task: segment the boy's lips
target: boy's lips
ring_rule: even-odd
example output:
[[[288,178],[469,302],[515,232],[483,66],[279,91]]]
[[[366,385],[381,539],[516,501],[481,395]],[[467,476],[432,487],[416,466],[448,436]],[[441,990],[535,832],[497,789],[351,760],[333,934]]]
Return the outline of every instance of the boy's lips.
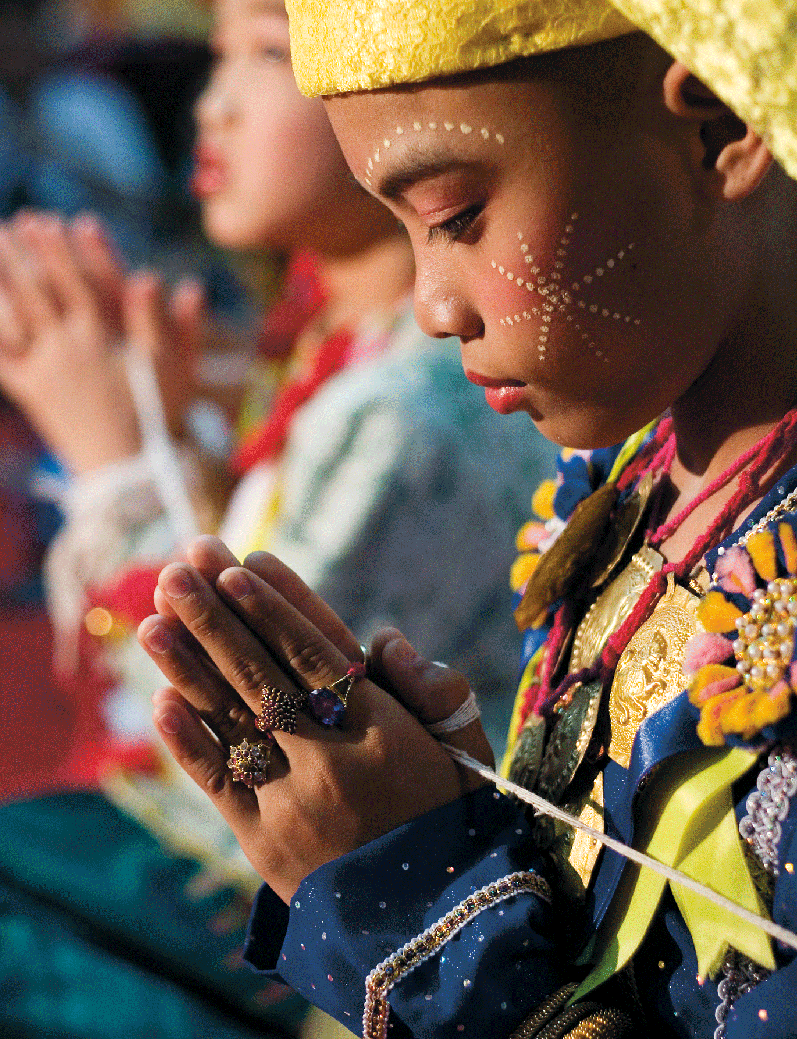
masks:
[[[190,188],[193,195],[200,200],[209,196],[223,189],[227,185],[229,177],[227,167],[222,155],[218,150],[207,145],[200,144],[195,147],[193,153],[193,169],[190,182]]]
[[[476,385],[485,388],[485,399],[488,405],[500,414],[507,414],[523,409],[526,403],[527,384],[522,381],[504,378],[493,378],[465,369],[465,375],[468,380]]]

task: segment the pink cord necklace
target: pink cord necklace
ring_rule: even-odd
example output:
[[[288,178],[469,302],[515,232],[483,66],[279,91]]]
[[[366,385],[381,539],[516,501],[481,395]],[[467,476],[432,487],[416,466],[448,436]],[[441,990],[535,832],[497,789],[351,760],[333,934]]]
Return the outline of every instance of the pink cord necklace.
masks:
[[[761,496],[761,480],[774,468],[776,476],[781,475],[779,468],[789,436],[797,429],[797,408],[794,408],[767,434],[740,456],[672,519],[658,525],[646,534],[645,542],[655,548],[661,546],[702,503],[738,477],[740,484],[703,535],[698,537],[685,557],[679,563],[666,563],[650,580],[628,617],[608,639],[599,657],[591,666],[569,674],[555,687],[551,687],[553,669],[560,656],[572,622],[572,609],[566,601],[555,615],[540,675],[540,687],[535,708],[542,716],[561,709],[569,704],[574,686],[600,679],[605,686],[610,680],[621,655],[640,626],[647,620],[666,591],[668,578],[671,573],[676,581],[683,581],[693,570],[711,546],[722,540],[730,533],[737,518]],[[650,472],[660,477],[666,476],[675,457],[676,443],[671,418],[662,421],[646,447],[618,480],[618,490],[624,490]],[[658,502],[654,506],[650,525],[657,520],[661,510],[663,484],[659,484]]]

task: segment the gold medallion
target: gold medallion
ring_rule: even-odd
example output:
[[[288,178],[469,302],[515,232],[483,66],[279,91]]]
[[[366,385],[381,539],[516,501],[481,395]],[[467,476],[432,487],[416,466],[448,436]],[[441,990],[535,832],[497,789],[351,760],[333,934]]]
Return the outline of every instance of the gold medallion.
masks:
[[[519,734],[512,756],[508,777],[512,781],[528,790],[532,790],[538,774],[543,752],[546,729],[545,719],[532,712],[526,720]]]
[[[598,679],[589,683],[576,685],[572,690],[572,699],[557,717],[544,754],[537,779],[537,790],[543,796],[557,804],[585,755],[599,712],[602,688],[602,681]]]
[[[611,525],[607,528],[598,551],[591,583],[593,588],[597,588],[607,580],[620,563],[646,512],[653,488],[653,478],[651,473],[647,473],[639,482],[633,494],[617,509]]]
[[[568,859],[570,865],[578,875],[585,892],[589,885],[592,874],[602,847],[598,839],[580,830],[575,830]],[[604,801],[603,772],[599,771],[589,795],[582,807],[579,816],[581,822],[602,833],[604,829]]]
[[[571,517],[557,539],[543,555],[529,580],[522,598],[514,614],[518,628],[522,631],[535,624],[542,613],[556,600],[568,594],[579,581],[583,580],[585,570],[594,557],[596,544],[601,543],[617,496],[616,484],[605,485],[577,505]]]
[[[564,822],[550,817],[540,816],[535,820],[534,837],[538,847],[546,851],[556,865],[558,881],[567,892],[568,896],[580,901],[584,899],[596,863],[602,847],[597,838]],[[603,834],[604,826],[604,807],[603,772],[599,771],[593,782],[587,779],[586,786],[577,792],[570,788],[567,799],[562,805],[563,809],[593,829]]]
[[[626,769],[630,761],[632,744],[638,728],[642,721],[680,694],[688,684],[682,669],[685,645],[700,628],[697,616],[698,598],[668,575],[667,590],[646,622],[637,630],[618,661],[609,699],[610,733],[609,756]]]
[[[578,671],[593,664],[610,636],[630,614],[653,575],[661,569],[664,563],[663,557],[649,546],[644,545],[631,558],[627,565],[596,599],[577,628],[570,661],[570,671]]]

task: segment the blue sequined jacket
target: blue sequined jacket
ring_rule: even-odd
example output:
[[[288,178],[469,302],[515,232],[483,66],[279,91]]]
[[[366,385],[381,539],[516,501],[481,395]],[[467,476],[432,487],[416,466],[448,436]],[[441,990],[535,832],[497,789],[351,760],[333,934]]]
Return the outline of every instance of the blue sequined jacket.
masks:
[[[548,902],[540,890],[525,890],[506,898],[496,894],[495,881],[522,870],[550,876],[551,865],[535,848],[524,810],[490,785],[435,810],[318,869],[303,881],[289,907],[263,886],[251,918],[246,958],[255,969],[270,972],[360,1035],[369,972],[423,932],[438,934],[412,971],[397,969],[390,993],[390,1035],[459,1039],[509,1036],[544,998],[573,976],[573,961],[604,917],[625,865],[616,852],[603,851],[583,911],[556,895]],[[648,1035],[735,1039],[785,1039],[797,1036],[797,961],[794,950],[775,942],[776,970],[748,989],[743,967],[700,983],[693,941],[672,896],[667,892],[634,959],[634,977],[648,1020]],[[765,835],[774,851],[772,920],[793,932],[797,930],[797,762],[797,710],[792,713],[763,732],[761,761],[732,789],[738,820],[749,814],[748,795],[763,783]],[[634,798],[644,780],[662,764],[705,748],[696,734],[696,711],[685,692],[646,718],[638,728],[628,768],[609,760],[604,772],[605,831],[631,844],[634,839]],[[744,523],[751,528],[797,486],[797,467],[782,477]],[[778,778],[774,807],[766,802],[767,757],[774,750]],[[724,548],[739,538],[739,531],[705,557],[711,574]],[[459,905],[464,921],[439,931]],[[595,486],[574,487],[571,508]],[[463,914],[461,904],[484,890],[480,903]],[[605,480],[611,460],[590,470]],[[796,512],[778,518],[797,529]],[[534,651],[535,637],[528,640],[527,655]]]

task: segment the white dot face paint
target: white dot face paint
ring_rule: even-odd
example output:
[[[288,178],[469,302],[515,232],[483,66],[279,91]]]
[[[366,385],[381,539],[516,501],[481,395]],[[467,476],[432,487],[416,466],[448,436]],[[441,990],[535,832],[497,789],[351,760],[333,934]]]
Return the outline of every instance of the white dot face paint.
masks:
[[[545,361],[554,334],[554,318],[562,317],[596,359],[608,364],[606,352],[598,346],[599,333],[595,322],[616,322],[639,325],[641,321],[632,315],[619,313],[599,289],[604,281],[629,269],[635,245],[628,242],[598,265],[563,285],[563,274],[569,263],[573,238],[578,233],[581,218],[579,212],[571,212],[556,241],[552,262],[536,258],[522,229],[516,232],[521,270],[502,262],[497,258],[490,258],[490,267],[501,278],[529,295],[529,305],[498,317],[499,326],[510,328],[525,322],[535,325],[535,342],[538,361]],[[405,126],[396,126],[392,137],[385,136],[379,146],[366,161],[365,184],[371,188],[375,166],[398,137],[406,138],[414,133],[460,134],[465,137],[475,134],[499,147],[505,144],[506,136],[488,126],[477,126],[448,119],[439,124],[433,120],[425,124],[417,121]],[[584,325],[588,318],[590,327]]]
[[[530,266],[530,274],[537,276],[532,280],[515,279],[517,287],[523,286],[529,294],[540,299],[541,306],[524,310],[521,318],[516,313],[499,318],[500,325],[511,326],[521,320],[535,322],[537,326],[536,335],[537,355],[540,362],[545,360],[550,339],[553,315],[561,315],[580,335],[588,349],[601,361],[608,363],[605,351],[600,349],[592,336],[577,319],[578,311],[585,311],[595,317],[639,325],[640,321],[629,315],[623,315],[603,305],[600,299],[595,299],[591,288],[596,278],[601,279],[605,274],[617,271],[617,263],[627,258],[634,248],[634,243],[630,243],[603,263],[570,284],[568,289],[561,285],[562,272],[567,262],[572,239],[579,221],[579,213],[573,212],[566,223],[555,253],[556,259],[546,272],[538,266],[522,231],[516,232],[522,259]],[[491,267],[502,274],[505,268],[492,258]],[[508,271],[507,278],[513,280],[513,275]]]
[[[419,133],[425,130],[438,131],[438,123],[434,121],[429,121],[425,128],[421,122],[414,121],[411,127],[396,126],[392,137],[385,137],[381,145],[367,160],[364,182],[369,188],[373,186],[372,179],[374,163],[380,163],[380,152],[390,148],[396,138],[406,136],[412,132]],[[442,123],[442,128],[448,133],[457,132],[466,137],[475,132],[476,128],[464,122],[456,123],[447,120]],[[483,126],[477,130],[484,140],[494,139],[498,144],[505,144],[505,137],[499,133],[493,134],[489,128]]]

